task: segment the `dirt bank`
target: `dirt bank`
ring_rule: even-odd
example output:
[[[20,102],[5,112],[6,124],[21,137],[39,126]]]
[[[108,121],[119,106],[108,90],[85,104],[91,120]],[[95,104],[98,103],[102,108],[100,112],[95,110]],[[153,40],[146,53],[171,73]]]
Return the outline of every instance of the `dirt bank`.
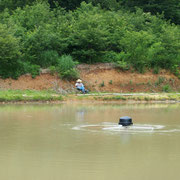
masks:
[[[110,64],[98,64],[94,65],[79,65],[78,68],[81,78],[88,89],[92,91],[103,92],[118,92],[122,93],[127,92],[161,92],[162,90],[169,91],[169,90],[176,91],[180,91],[180,80],[175,76],[167,71],[163,70],[158,74],[153,74],[152,72],[148,72],[141,74],[129,71],[127,72],[120,71],[116,69]],[[40,90],[55,89],[60,89],[67,90],[71,91],[74,87],[74,82],[63,81],[59,79],[57,75],[50,75],[47,71],[43,71],[40,76],[38,76],[33,80],[30,75],[25,75],[21,76],[18,80],[8,79],[0,79],[0,89],[19,89],[23,90],[28,89]]]

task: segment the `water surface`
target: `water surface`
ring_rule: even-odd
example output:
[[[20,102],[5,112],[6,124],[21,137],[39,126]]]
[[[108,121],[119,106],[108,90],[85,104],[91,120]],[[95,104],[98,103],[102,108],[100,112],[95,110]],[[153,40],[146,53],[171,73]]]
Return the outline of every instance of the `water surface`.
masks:
[[[5,180],[88,180],[107,180],[111,179],[134,180],[150,180],[154,179],[161,180],[179,180],[180,174],[180,104],[127,104],[122,105],[112,104],[70,104],[64,104],[60,105],[0,105],[0,179]],[[117,125],[120,117],[127,115],[133,117],[134,127],[123,129]]]

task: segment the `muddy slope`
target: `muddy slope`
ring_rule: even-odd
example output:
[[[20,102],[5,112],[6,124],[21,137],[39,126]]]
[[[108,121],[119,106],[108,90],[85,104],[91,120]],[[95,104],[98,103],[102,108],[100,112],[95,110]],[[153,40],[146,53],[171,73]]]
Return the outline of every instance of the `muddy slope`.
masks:
[[[145,74],[141,74],[129,71],[125,72],[116,69],[110,64],[98,64],[94,65],[79,65],[78,67],[79,73],[80,71],[81,78],[88,89],[92,91],[105,92],[160,92],[164,90],[180,91],[180,80],[175,76],[167,71],[163,70],[158,74],[154,74],[151,72],[146,72]],[[61,90],[65,90],[72,91],[74,88],[74,82],[63,81],[59,79],[57,75],[52,75],[47,71],[42,71],[41,75],[36,77],[35,79],[32,79],[30,75],[25,75],[21,76],[18,80],[6,79],[0,79],[0,89],[18,89],[25,90],[23,89],[45,90],[50,89]]]

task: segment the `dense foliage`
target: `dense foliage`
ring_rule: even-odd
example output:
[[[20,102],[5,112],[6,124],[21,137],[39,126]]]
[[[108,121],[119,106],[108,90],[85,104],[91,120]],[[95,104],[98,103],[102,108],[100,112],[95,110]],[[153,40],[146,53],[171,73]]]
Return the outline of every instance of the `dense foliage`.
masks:
[[[163,13],[164,13],[165,17],[165,18],[169,19],[173,22],[179,24],[180,24],[180,1],[178,0],[118,0],[120,1],[122,6],[126,7],[132,11],[134,11],[136,6],[137,7],[141,8],[146,12],[151,12],[152,14]]]
[[[59,75],[62,79],[71,80],[76,80],[79,76],[79,75],[76,69],[75,70],[76,61],[75,63],[70,55],[64,55],[62,56],[58,59],[58,63],[56,69],[56,70],[59,74]],[[52,66],[51,67],[52,69]]]
[[[172,24],[164,19],[162,15],[152,15],[150,12],[146,13],[142,10],[148,11],[146,6],[142,6],[143,1],[121,1],[113,0],[111,1],[91,0],[92,3],[87,3],[76,0],[60,1],[27,1],[3,0],[0,3],[0,7],[3,11],[0,14],[0,76],[4,78],[9,77],[17,78],[20,74],[31,73],[34,78],[39,72],[40,67],[45,68],[52,66],[58,67],[62,70],[63,64],[72,64],[73,60],[81,63],[114,62],[120,67],[124,69],[128,69],[132,67],[139,72],[143,72],[147,69],[152,68],[156,70],[162,68],[170,69],[178,75],[180,62],[180,30],[179,25]],[[120,6],[129,7],[134,3],[142,9],[135,9],[133,5],[132,12],[120,8]],[[75,9],[72,11],[67,11],[59,6],[60,5],[68,9]],[[177,23],[179,19],[172,16]],[[75,75],[76,77],[76,71],[69,74]],[[71,56],[63,56],[68,53]],[[74,64],[71,70],[74,71]],[[154,1],[154,5],[159,5]],[[177,1],[171,1],[176,4]],[[149,7],[153,3],[149,3]],[[96,5],[99,3],[101,6]]]
[[[19,39],[14,36],[14,32],[11,31],[6,25],[0,24],[0,76],[4,78],[8,77],[12,77],[17,78],[20,74],[19,75],[20,64],[19,60],[21,53],[20,55]]]
[[[136,7],[138,7],[142,9],[146,12],[151,12],[152,14],[163,13],[164,13],[165,17],[175,23],[180,24],[180,1],[178,0],[43,0],[43,2],[48,2],[51,8],[55,8],[58,6],[60,6],[68,10],[73,10],[79,7],[82,2],[91,3],[95,6],[100,5],[102,8],[110,10],[119,10],[123,8],[128,10],[135,11]],[[10,9],[8,10],[13,10],[17,8],[18,7],[23,7],[26,5],[31,5],[35,2],[38,1],[42,1],[40,0],[1,0],[0,3],[0,11],[2,11],[6,8]]]

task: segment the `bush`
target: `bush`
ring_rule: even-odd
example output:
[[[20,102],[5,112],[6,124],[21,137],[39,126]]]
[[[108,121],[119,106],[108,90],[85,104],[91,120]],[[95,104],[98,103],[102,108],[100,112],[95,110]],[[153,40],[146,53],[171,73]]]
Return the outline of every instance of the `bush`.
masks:
[[[49,68],[51,76],[52,74],[53,76],[56,72],[56,67],[54,66],[50,66]]]
[[[36,65],[31,65],[30,67],[30,71],[32,78],[34,78],[38,75],[40,74],[40,66]]]
[[[155,66],[153,70],[154,75],[155,74],[159,74],[160,68],[157,66]]]
[[[126,71],[130,69],[130,67],[128,63],[124,61],[118,61],[115,63],[115,67],[124,71]]]
[[[167,84],[168,85],[164,85],[162,88],[162,91],[165,92],[171,92],[172,91],[171,87]]]
[[[61,73],[60,72],[60,76],[62,79],[71,80],[75,80],[80,77],[79,76],[79,75],[76,69],[72,68],[74,69],[70,69],[65,71]]]
[[[103,82],[99,84],[101,85],[98,86],[103,87],[105,86],[105,85],[104,81],[101,81]]]
[[[178,78],[180,76],[180,72],[179,67],[178,65],[173,65],[171,68],[171,72],[175,74],[173,75],[176,75]]]
[[[123,52],[123,51],[119,53],[111,51],[108,51],[108,53],[107,51],[103,57],[104,60],[102,61],[107,62],[116,62],[114,63],[121,61],[126,62],[124,61],[128,61],[128,59],[130,55],[130,54]]]
[[[102,58],[102,62],[116,62],[120,59],[117,58],[117,53],[112,51],[107,51],[109,52],[105,52],[104,56]]]
[[[59,75],[62,79],[73,80],[77,79],[79,76],[79,74],[75,68],[75,67],[77,63],[73,61],[72,57],[69,55],[64,55],[59,58],[57,68],[56,67],[58,74],[59,72]]]
[[[161,76],[159,76],[157,81],[155,83],[156,86],[160,85],[165,82],[166,78]]]
[[[38,75],[40,74],[40,66],[38,65],[31,64],[28,62],[24,62],[23,64],[22,62],[24,75],[26,73],[30,73],[32,77],[33,78],[34,78]]]

